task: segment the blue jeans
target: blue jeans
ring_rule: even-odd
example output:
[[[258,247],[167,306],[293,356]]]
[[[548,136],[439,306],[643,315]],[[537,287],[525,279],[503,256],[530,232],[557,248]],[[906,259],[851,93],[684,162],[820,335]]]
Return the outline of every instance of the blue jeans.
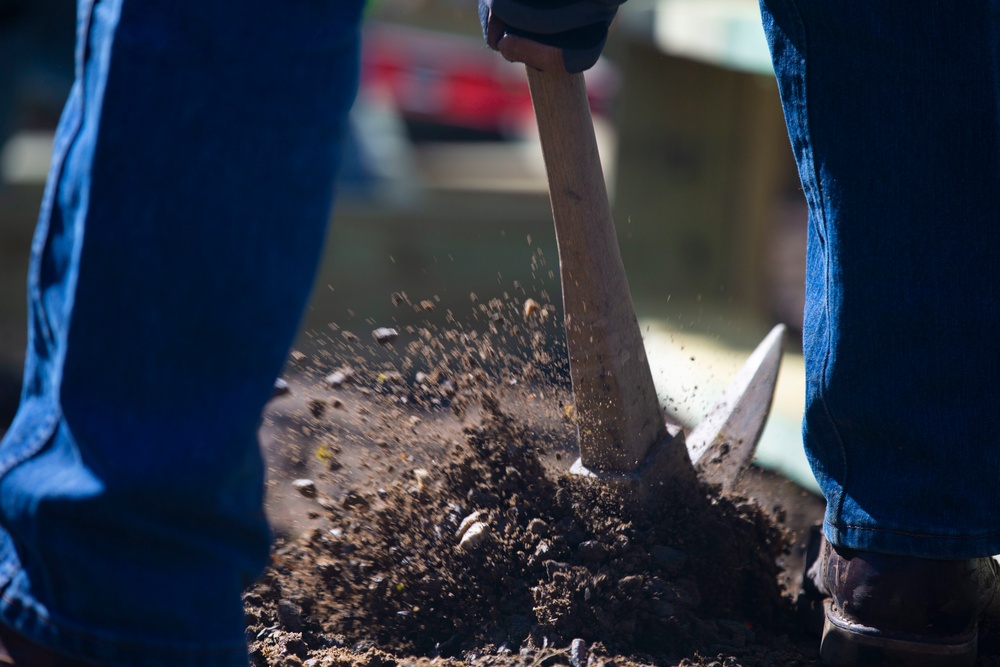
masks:
[[[806,450],[828,504],[824,531],[833,544],[863,550],[940,559],[976,557],[1000,553],[1000,306],[1000,2],[993,0],[870,2],[835,0],[760,0],[789,132],[810,212],[804,342],[807,378],[807,402],[804,429]]]
[[[263,468],[256,433],[260,415],[295,335],[323,245],[343,127],[357,84],[360,0],[250,0],[236,4],[206,0],[80,0],[76,80],[57,132],[56,149],[33,247],[29,284],[29,343],[21,406],[0,450],[0,622],[51,649],[110,665],[246,667],[242,591],[267,563],[270,534],[262,510]]]

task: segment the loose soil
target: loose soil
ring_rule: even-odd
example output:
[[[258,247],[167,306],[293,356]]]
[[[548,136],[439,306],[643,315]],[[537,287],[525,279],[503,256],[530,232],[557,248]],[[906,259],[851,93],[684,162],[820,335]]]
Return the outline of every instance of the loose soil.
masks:
[[[278,533],[269,570],[244,596],[252,665],[638,665],[733,666],[818,664],[814,641],[794,605],[805,535],[822,510],[820,501],[773,475],[750,470],[737,494],[723,495],[711,487],[684,493],[667,489],[659,506],[641,512],[600,484],[565,473],[574,456],[573,408],[554,307],[496,300],[476,306],[472,320],[461,325],[449,314],[443,326],[401,325],[397,338],[380,329],[376,335],[330,331],[309,356],[293,354],[289,393],[273,400],[263,432],[270,465],[269,508]],[[401,308],[433,311],[433,302],[412,304],[401,294]]]

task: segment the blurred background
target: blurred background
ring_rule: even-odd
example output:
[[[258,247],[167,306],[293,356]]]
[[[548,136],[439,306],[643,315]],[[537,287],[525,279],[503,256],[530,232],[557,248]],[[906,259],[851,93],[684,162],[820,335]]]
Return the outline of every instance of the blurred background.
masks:
[[[810,485],[799,433],[804,387],[800,340],[807,214],[787,139],[756,0],[630,0],[621,9],[602,60],[586,77],[623,256],[658,389],[678,418],[693,424],[711,406],[752,348],[775,322],[786,322],[791,332],[772,416],[757,461]],[[413,303],[431,300],[438,314],[471,315],[474,301],[507,296],[560,304],[558,262],[542,163],[523,68],[507,63],[484,46],[473,0],[383,0],[370,3],[364,37],[361,91],[351,117],[351,130],[326,255],[297,348],[307,353],[335,328],[357,331],[421,321],[429,314],[397,306],[401,292]],[[16,408],[25,343],[25,275],[32,233],[61,105],[72,81],[75,0],[0,0],[0,433]]]

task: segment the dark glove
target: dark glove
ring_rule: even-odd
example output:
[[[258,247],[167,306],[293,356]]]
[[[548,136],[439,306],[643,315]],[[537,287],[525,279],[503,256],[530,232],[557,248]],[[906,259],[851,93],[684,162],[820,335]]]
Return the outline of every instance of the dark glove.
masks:
[[[626,0],[479,0],[479,14],[488,46],[499,51],[508,59],[526,63],[540,69],[547,69],[558,61],[567,72],[574,73],[588,69],[595,64],[606,42],[609,27],[619,7]],[[501,41],[510,36],[519,37],[550,48],[537,51],[519,48],[513,50],[503,48]]]

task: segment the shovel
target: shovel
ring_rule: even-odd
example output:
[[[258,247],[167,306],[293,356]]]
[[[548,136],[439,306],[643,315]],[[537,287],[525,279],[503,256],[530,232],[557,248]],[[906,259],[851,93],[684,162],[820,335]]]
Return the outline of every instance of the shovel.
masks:
[[[770,410],[779,366],[784,326],[778,325],[761,344],[706,419],[687,437],[679,426],[666,421],[658,401],[622,263],[601,166],[583,75],[541,70],[526,67],[546,168],[560,263],[566,335],[577,420],[580,459],[570,469],[575,473],[595,477],[636,497],[639,503],[654,502],[666,487],[693,487],[698,471],[705,480],[728,488],[749,464]]]

